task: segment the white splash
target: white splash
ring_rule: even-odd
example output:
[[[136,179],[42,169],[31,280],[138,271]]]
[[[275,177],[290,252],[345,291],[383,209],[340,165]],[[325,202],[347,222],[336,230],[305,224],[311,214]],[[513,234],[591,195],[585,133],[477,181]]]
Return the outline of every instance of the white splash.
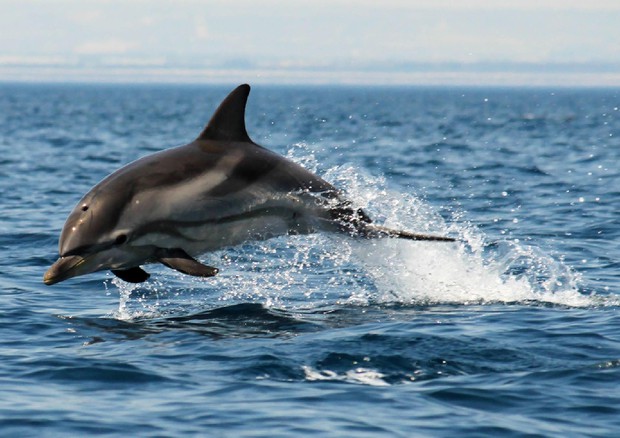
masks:
[[[391,192],[381,186],[377,179],[369,178],[370,185],[357,182],[349,185],[354,200],[369,211],[386,211],[385,224],[392,228],[454,236],[460,241],[454,243],[432,242],[414,242],[396,239],[385,239],[353,242],[354,254],[364,265],[377,288],[377,293],[366,296],[368,302],[414,304],[437,304],[441,303],[460,304],[509,303],[549,303],[575,307],[584,307],[600,305],[600,301],[579,291],[581,277],[567,265],[534,246],[506,240],[488,244],[483,233],[467,222],[453,222],[449,224],[433,209],[412,195]],[[459,213],[452,216],[459,219],[463,214]],[[351,297],[359,302],[359,297]]]
[[[307,381],[339,381],[361,385],[374,386],[390,386],[390,384],[384,380],[385,375],[375,370],[360,367],[350,370],[349,370],[342,374],[329,370],[317,370],[309,366],[302,366]]]
[[[141,318],[159,317],[165,312],[165,308],[168,301],[165,302],[160,298],[168,296],[164,283],[157,281],[153,281],[142,284],[134,284],[125,282],[114,276],[109,282],[118,288],[119,294],[119,302],[118,309],[109,315],[113,318],[126,321]],[[108,288],[108,280],[104,285]]]

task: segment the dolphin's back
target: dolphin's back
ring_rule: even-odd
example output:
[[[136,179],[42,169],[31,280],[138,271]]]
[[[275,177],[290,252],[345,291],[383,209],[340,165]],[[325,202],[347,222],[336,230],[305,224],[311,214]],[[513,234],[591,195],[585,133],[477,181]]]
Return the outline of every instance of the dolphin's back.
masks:
[[[210,220],[220,217],[241,214],[285,200],[290,200],[296,197],[307,198],[309,194],[324,194],[316,200],[336,198],[336,189],[330,184],[298,165],[261,147],[252,144],[205,141],[198,140],[187,145],[171,149],[145,157],[112,174],[92,190],[92,196],[101,196],[104,192],[123,193],[125,209],[119,210],[128,218],[139,214],[142,218],[146,211],[154,220],[166,218],[172,221],[188,222]]]

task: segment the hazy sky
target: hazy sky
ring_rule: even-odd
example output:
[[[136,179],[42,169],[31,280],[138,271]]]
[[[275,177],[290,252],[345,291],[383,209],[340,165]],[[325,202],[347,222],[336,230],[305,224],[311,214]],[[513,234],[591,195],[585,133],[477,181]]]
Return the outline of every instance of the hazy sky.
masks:
[[[79,70],[141,75],[153,69],[166,68],[169,74],[196,70],[251,71],[288,81],[291,75],[338,75],[342,79],[348,74],[366,74],[376,78],[388,73],[403,78],[421,71],[465,69],[488,70],[517,73],[526,65],[546,66],[562,64],[562,69],[590,75],[604,73],[609,77],[620,74],[620,0],[567,1],[555,0],[475,0],[471,1],[421,0],[288,0],[213,0],[0,0],[0,80],[25,69],[44,78],[50,75],[67,73],[66,66],[75,76]]]

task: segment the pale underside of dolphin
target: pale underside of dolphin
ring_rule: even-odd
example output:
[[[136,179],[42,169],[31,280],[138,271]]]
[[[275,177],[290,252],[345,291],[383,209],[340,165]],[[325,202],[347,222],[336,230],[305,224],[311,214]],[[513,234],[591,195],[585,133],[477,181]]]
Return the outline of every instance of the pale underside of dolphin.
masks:
[[[70,214],[62,230],[59,242],[59,258],[44,275],[44,283],[49,285],[74,277],[102,270],[110,270],[123,280],[136,283],[146,281],[150,276],[139,266],[158,262],[189,275],[208,277],[217,274],[217,268],[204,265],[194,258],[201,254],[252,240],[262,240],[285,234],[304,234],[322,230],[343,232],[364,237],[396,237],[414,240],[454,241],[447,237],[431,236],[393,230],[373,224],[368,216],[360,209],[355,209],[332,185],[295,163],[256,144],[249,138],[245,126],[245,108],[250,89],[249,85],[241,85],[231,92],[217,109],[209,123],[196,140],[186,145],[162,151],[142,158],[114,172],[91,189],[79,202]]]

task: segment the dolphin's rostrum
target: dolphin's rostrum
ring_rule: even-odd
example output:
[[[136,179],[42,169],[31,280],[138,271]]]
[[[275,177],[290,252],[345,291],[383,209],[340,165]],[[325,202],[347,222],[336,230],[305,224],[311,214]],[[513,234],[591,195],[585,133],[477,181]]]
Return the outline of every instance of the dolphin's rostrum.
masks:
[[[59,239],[59,258],[44,275],[44,283],[50,285],[77,276],[108,269],[127,282],[143,282],[150,277],[139,265],[156,262],[189,275],[204,277],[216,275],[218,270],[193,259],[200,254],[247,241],[263,239],[285,234],[309,233],[320,230],[337,231],[368,237],[396,237],[416,240],[453,241],[446,237],[422,235],[388,229],[374,224],[361,209],[356,209],[330,184],[297,164],[256,144],[249,138],[245,126],[245,108],[250,89],[249,85],[241,85],[231,92],[218,108],[209,123],[196,140],[186,145],[166,150],[141,158],[109,175],[86,194],[69,215]]]

